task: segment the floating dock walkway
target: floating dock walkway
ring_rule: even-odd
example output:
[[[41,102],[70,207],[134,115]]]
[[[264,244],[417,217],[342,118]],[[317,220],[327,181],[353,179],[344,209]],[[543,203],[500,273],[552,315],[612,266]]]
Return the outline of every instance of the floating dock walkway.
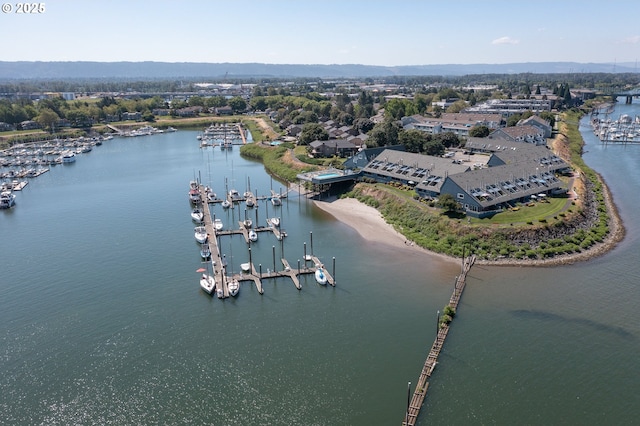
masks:
[[[437,363],[438,357],[443,346],[451,325],[442,323],[439,328],[436,338],[430,350],[420,375],[414,391],[413,396],[408,404],[404,419],[401,425],[414,426],[425,398],[429,384],[428,381]],[[466,284],[466,277],[468,273],[475,261],[475,256],[471,256],[463,260],[462,272],[456,279],[454,290],[448,305],[457,310],[458,304]]]
[[[209,236],[208,241],[211,252],[211,260],[217,285],[222,284],[224,298],[229,297],[228,281],[236,279],[240,282],[253,281],[259,294],[264,294],[264,290],[262,280],[281,277],[289,277],[298,290],[302,289],[299,279],[299,275],[308,274],[314,274],[319,264],[324,266],[320,259],[312,255],[304,255],[302,264],[293,269],[286,259],[280,259],[284,269],[280,271],[268,269],[266,273],[261,271],[261,265],[258,271],[251,260],[251,248],[249,248],[249,271],[239,273],[232,276],[227,276],[218,244],[217,236],[241,234],[249,245],[248,229],[242,221],[238,221],[239,229],[216,231],[209,208],[203,208],[204,217],[203,222]],[[286,236],[286,232],[278,226],[274,226],[267,220],[268,226],[260,226],[252,228],[257,232],[272,232],[279,241]],[[335,287],[336,283],[335,278],[324,267],[324,272],[329,285]],[[200,184],[199,189],[202,199],[206,199],[205,187]],[[308,267],[306,262],[311,262],[314,267]],[[333,267],[335,276],[335,257]],[[207,203],[203,203],[203,207],[207,207]]]

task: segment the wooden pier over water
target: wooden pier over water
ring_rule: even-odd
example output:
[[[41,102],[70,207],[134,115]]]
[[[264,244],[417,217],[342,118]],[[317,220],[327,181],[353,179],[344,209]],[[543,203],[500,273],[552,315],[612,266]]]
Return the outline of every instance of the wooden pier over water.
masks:
[[[328,284],[335,287],[336,283],[334,278],[323,264],[318,257],[311,255],[306,255],[306,245],[302,263],[293,268],[285,258],[280,259],[284,269],[280,271],[275,270],[275,257],[274,261],[274,270],[269,269],[265,272],[257,270],[251,259],[251,248],[249,248],[249,270],[230,276],[226,276],[226,268],[223,264],[222,256],[218,243],[217,236],[241,234],[249,245],[248,229],[241,220],[238,221],[239,229],[216,231],[210,211],[206,203],[202,203],[202,208],[204,215],[203,222],[209,236],[208,241],[211,253],[211,260],[216,281],[216,285],[222,285],[224,298],[229,297],[228,281],[236,279],[240,282],[253,281],[259,294],[264,294],[262,280],[281,277],[289,277],[298,290],[302,289],[298,276],[304,274],[315,274],[318,265],[322,265]],[[286,231],[282,230],[279,226],[275,226],[267,219],[268,226],[254,226],[253,229],[257,232],[271,232],[275,235],[277,240],[282,240],[286,235]],[[199,189],[203,200],[206,200],[205,186],[200,185]],[[312,263],[312,267],[307,266],[308,261]],[[335,269],[335,257],[334,260],[334,271]]]
[[[414,391],[413,396],[409,401],[402,425],[411,426],[415,425],[418,416],[426,395],[431,375],[437,363],[438,357],[443,346],[451,325],[442,323],[439,327],[437,335],[425,362]],[[457,277],[454,287],[454,291],[451,297],[448,305],[457,310],[458,304],[466,284],[466,278],[469,271],[475,261],[475,256],[471,256],[463,260],[462,270],[461,274]]]

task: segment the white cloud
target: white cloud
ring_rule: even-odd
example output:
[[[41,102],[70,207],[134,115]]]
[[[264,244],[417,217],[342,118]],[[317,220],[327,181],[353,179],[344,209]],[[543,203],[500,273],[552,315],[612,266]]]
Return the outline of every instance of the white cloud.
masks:
[[[519,40],[506,36],[498,38],[492,41],[491,44],[497,45],[504,44],[519,44]]]
[[[628,37],[620,41],[620,43],[629,44],[636,44],[640,43],[640,35],[638,35],[634,36]]]

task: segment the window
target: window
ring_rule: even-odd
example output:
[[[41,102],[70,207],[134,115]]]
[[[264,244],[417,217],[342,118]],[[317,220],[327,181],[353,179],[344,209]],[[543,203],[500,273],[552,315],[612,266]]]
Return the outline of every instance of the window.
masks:
[[[463,193],[457,193],[457,198],[460,199],[464,199],[465,197]]]

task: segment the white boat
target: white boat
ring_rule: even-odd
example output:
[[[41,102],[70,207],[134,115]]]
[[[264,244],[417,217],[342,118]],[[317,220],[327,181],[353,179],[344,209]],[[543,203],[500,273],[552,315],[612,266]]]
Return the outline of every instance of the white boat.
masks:
[[[229,208],[230,206],[230,204],[228,200],[226,199],[224,200],[223,200],[221,204],[223,208]]]
[[[249,272],[251,269],[251,264],[248,262],[240,264],[241,270],[244,272]]]
[[[240,286],[239,282],[237,279],[233,278],[228,283],[228,287],[229,293],[231,296],[235,296],[238,294]]]
[[[204,213],[200,208],[196,207],[197,208],[192,209],[191,214],[191,218],[196,222],[200,223],[202,222],[204,217]]]
[[[253,229],[252,228],[249,232],[248,236],[249,240],[253,242],[257,241],[258,237],[258,236],[257,232]]]
[[[208,236],[206,229],[204,226],[196,226],[194,230],[194,234],[196,241],[197,241],[202,244],[203,243],[207,242]]]
[[[205,192],[207,199],[208,202],[213,202],[217,200],[217,194],[214,192],[212,190],[209,186],[205,186]]]
[[[253,207],[254,207],[255,203],[254,199],[251,197],[247,198],[246,199],[246,206],[250,208]]]
[[[65,163],[71,163],[76,161],[75,154],[74,152],[70,151],[65,151],[62,155],[62,162]]]
[[[206,268],[199,268],[196,272],[202,273],[200,280],[200,287],[207,293],[212,295],[216,286],[215,275],[210,273],[209,274],[208,262]]]
[[[200,253],[202,258],[205,259],[209,258],[211,256],[211,252],[210,247],[208,243],[202,243]]]
[[[252,220],[250,218],[246,218],[243,222],[243,226],[247,229],[251,228],[253,224]]]
[[[230,189],[228,193],[230,198],[233,200],[234,199],[239,198],[239,192],[235,189]]]
[[[316,265],[317,268],[315,272],[315,278],[318,283],[322,285],[326,284],[328,279],[326,274],[325,273],[323,268],[322,265]]]
[[[176,132],[177,130],[176,128],[169,126],[168,128],[163,131],[167,132]]]
[[[222,230],[224,226],[222,220],[218,218],[217,218],[215,219],[214,220],[214,227],[216,231],[220,231]]]
[[[0,194],[0,209],[8,209],[15,205],[15,200],[16,196],[10,191],[2,191]]]
[[[210,204],[211,203],[218,200],[217,195],[216,193],[212,192],[208,192],[207,195],[207,200]]]
[[[281,205],[281,201],[280,196],[276,195],[276,196],[271,197],[271,202],[273,206],[279,206]]]
[[[211,294],[214,292],[215,286],[215,278],[212,274],[203,273],[200,279],[200,285],[201,287],[206,293]]]
[[[279,227],[280,223],[280,218],[276,217],[273,217],[269,219],[269,220],[272,225],[276,227]]]

